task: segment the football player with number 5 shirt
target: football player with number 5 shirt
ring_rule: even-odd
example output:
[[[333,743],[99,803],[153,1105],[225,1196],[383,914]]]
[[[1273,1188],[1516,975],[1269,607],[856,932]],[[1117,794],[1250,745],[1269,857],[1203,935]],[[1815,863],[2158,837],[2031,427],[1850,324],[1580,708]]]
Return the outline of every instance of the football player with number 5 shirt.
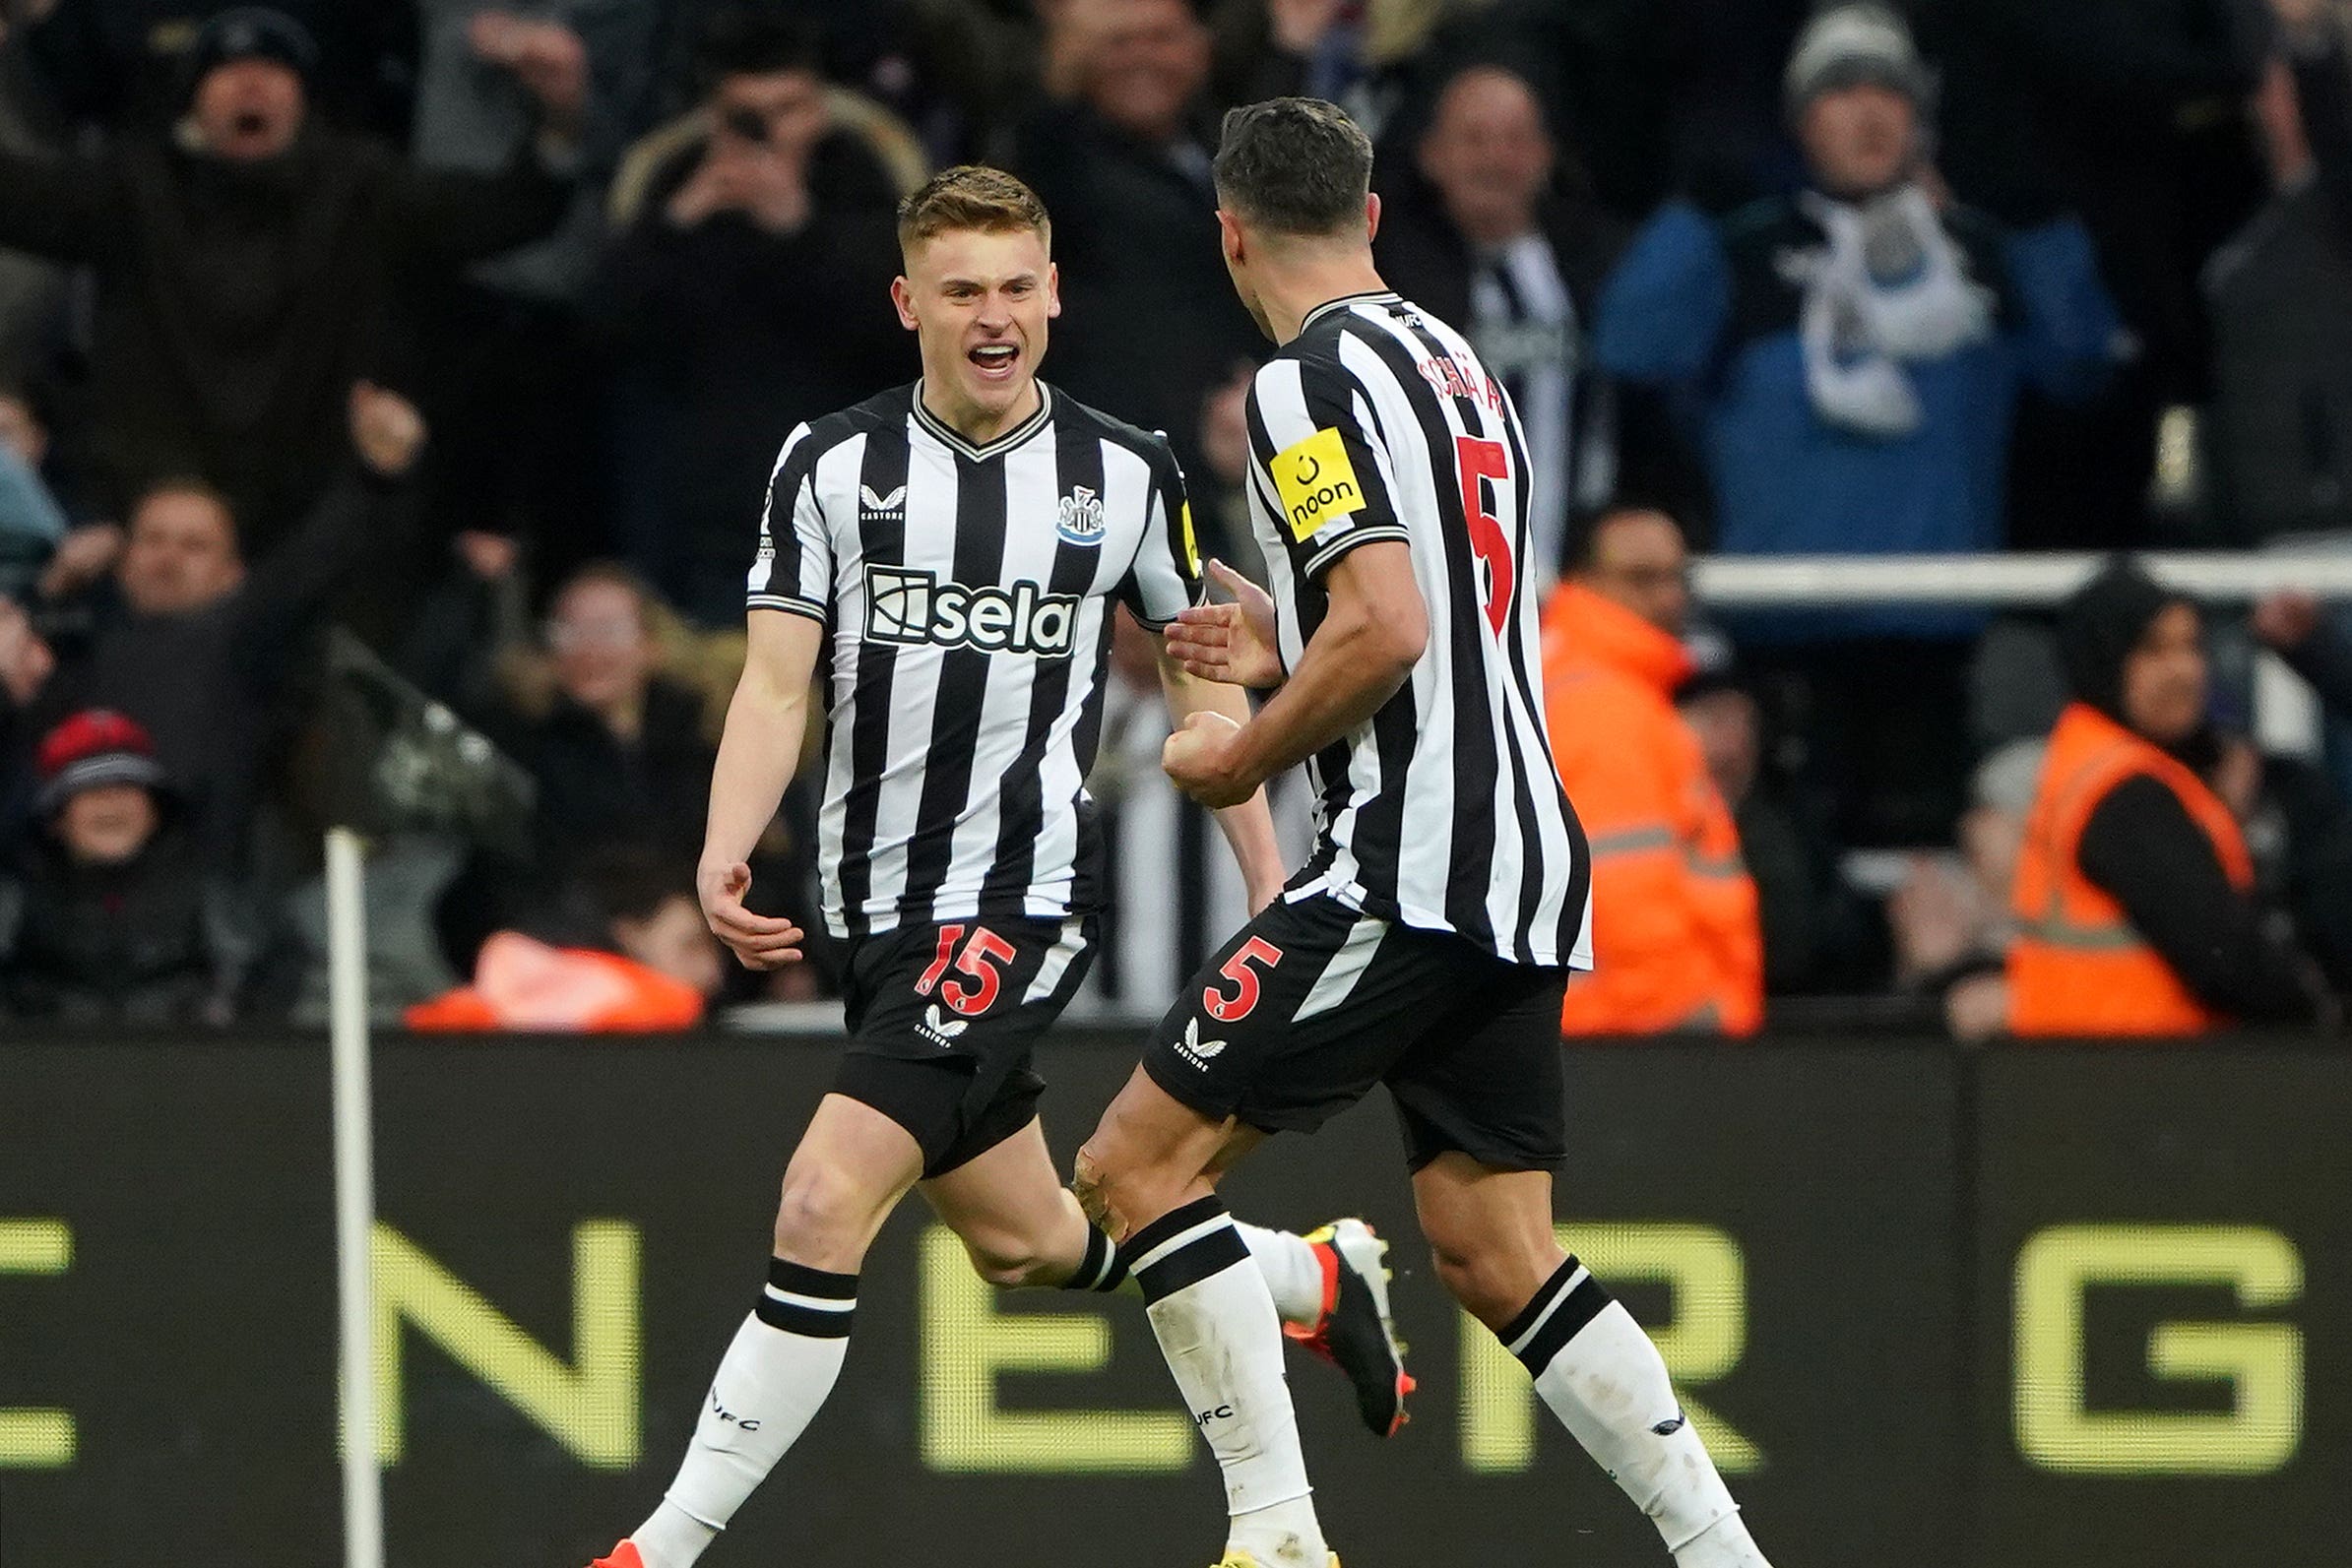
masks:
[[[1059,312],[1046,211],[1025,185],[998,170],[966,166],[941,173],[905,202],[899,219],[906,273],[891,289],[903,324],[919,335],[923,378],[792,431],[777,462],[748,589],[749,652],[718,755],[698,889],[711,927],[749,968],[770,970],[800,959],[801,931],[746,909],[747,855],[771,820],[801,754],[811,684],[823,667],[828,726],[819,853],[827,923],[844,942],[848,1052],[786,1170],[767,1284],[722,1359],[684,1463],[661,1506],[600,1568],[682,1568],[696,1560],[805,1428],[833,1387],[852,1328],[859,1265],[887,1216],[917,1188],[992,1283],[1111,1291],[1128,1276],[1125,1261],[1061,1183],[1039,1127],[1032,1047],[1078,988],[1093,950],[1101,849],[1082,782],[1094,760],[1116,604],[1159,632],[1197,598],[1199,569],[1181,478],[1166,441],[1077,405],[1036,379],[1049,319]],[[1397,1427],[1408,1388],[1390,1322],[1376,1237],[1352,1219],[1307,1237],[1250,1228],[1244,1243],[1283,1307],[1284,1328],[1347,1371],[1365,1420],[1383,1436]],[[1257,909],[1277,894],[1283,870],[1264,797],[1252,788],[1218,810]],[[1162,680],[1174,721],[1239,725],[1249,710],[1239,689],[1194,676],[1166,655]],[[1283,1335],[1269,1323],[1264,1349],[1280,1360]]]
[[[1196,975],[1078,1159],[1079,1197],[1128,1258],[1169,1362],[1225,1473],[1230,1519],[1225,1568],[1305,1568],[1325,1551],[1278,1361],[1262,1348],[1277,1309],[1213,1189],[1218,1174],[1268,1132],[1311,1129],[1384,1083],[1401,1121],[1418,1212],[1443,1284],[1527,1365],[1547,1406],[1655,1522],[1681,1568],[1761,1568],[1763,1562],[1645,1334],[1555,1237],[1551,1187],[1567,1146],[1558,1020],[1570,970],[1590,967],[1589,852],[1548,751],[1531,578],[1527,446],[1508,397],[1463,337],[1384,287],[1372,265],[1371,145],[1340,109],[1313,99],[1276,99],[1230,113],[1215,166],[1225,257],[1240,295],[1280,350],[1256,375],[1248,400],[1251,512],[1274,593],[1219,570],[1236,601],[1182,611],[1167,645],[1194,675],[1274,692],[1243,725],[1200,714],[1167,743],[1165,770],[1196,801],[1229,808],[1282,770],[1306,764],[1317,799],[1317,845],[1304,869]]]

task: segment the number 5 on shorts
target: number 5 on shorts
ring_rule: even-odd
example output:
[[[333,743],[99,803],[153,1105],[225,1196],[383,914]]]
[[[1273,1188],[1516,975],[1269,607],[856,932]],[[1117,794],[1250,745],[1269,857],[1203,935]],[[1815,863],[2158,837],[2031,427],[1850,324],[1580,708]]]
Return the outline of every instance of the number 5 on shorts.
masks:
[[[1201,1005],[1213,1020],[1228,1023],[1243,1019],[1257,1006],[1261,996],[1261,980],[1252,964],[1260,964],[1270,971],[1282,958],[1282,951],[1254,935],[1246,941],[1218,972],[1221,975],[1234,983],[1236,990],[1229,997],[1213,984],[1204,988]]]
[[[985,928],[976,929],[960,954],[952,957],[955,970],[979,982],[969,989],[954,979],[938,984],[966,928],[961,923],[941,925],[936,955],[916,983],[918,994],[928,996],[936,985],[942,998],[953,1011],[968,1016],[985,1012],[999,995],[1001,980],[996,967],[1015,959],[1016,951],[1007,941]]]

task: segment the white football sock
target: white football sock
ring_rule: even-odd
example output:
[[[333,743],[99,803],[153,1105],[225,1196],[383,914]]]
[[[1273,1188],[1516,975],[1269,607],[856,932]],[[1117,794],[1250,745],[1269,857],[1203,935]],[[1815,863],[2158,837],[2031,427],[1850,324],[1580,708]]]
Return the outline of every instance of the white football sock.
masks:
[[[1233,1223],[1265,1280],[1283,1323],[1311,1329],[1324,1315],[1325,1284],[1322,1263],[1313,1246],[1299,1235],[1250,1225],[1237,1221]]]
[[[1525,1310],[1497,1336],[1530,1368],[1539,1395],[1579,1443],[1654,1523],[1682,1568],[1730,1568],[1736,1564],[1765,1568],[1738,1518],[1737,1506],[1695,1432],[1688,1425],[1655,1347],[1630,1316],[1572,1256],[1564,1262]]]
[[[1233,1223],[1265,1279],[1282,1322],[1310,1330],[1323,1318],[1326,1286],[1322,1261],[1315,1248],[1299,1235],[1250,1225],[1237,1221]],[[1073,1290],[1110,1292],[1129,1288],[1141,1293],[1130,1278],[1128,1263],[1132,1242],[1125,1248],[1114,1247],[1100,1230],[1090,1230],[1088,1249],[1076,1273],[1060,1287]]]
[[[1227,1490],[1230,1521],[1229,1545],[1247,1548],[1265,1568],[1324,1568],[1327,1554],[1314,1511],[1284,1371],[1280,1319],[1266,1282],[1220,1201],[1211,1196],[1181,1208],[1140,1229],[1123,1247],[1147,1302],[1147,1315],[1194,1419],[1219,1461]]]
[[[631,1537],[649,1568],[689,1568],[803,1431],[833,1388],[844,1360],[855,1307],[857,1276],[829,1273],[777,1259],[757,1310],[739,1328],[719,1367],[685,1459],[662,1505]]]
[[[1769,1568],[1768,1562],[1752,1539],[1741,1516],[1735,1512],[1718,1521],[1674,1554],[1678,1568]]]

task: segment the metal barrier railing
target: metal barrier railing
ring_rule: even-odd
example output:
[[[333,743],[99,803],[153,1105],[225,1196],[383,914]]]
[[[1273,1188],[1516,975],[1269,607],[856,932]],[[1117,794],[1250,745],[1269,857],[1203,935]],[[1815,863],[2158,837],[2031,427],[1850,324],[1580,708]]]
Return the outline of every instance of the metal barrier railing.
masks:
[[[1788,609],[1895,605],[2029,609],[2056,606],[2111,557],[2098,553],[1947,556],[1715,556],[1695,562],[1693,587],[1699,600],[1716,609]],[[2299,590],[2325,600],[2352,600],[2352,550],[2304,549],[2291,552],[2158,552],[2135,557],[2160,580],[2208,603],[2241,605],[2281,591]],[[2308,686],[2278,658],[2265,652],[2257,661],[2253,694],[2255,737],[2267,749],[2287,755],[2313,757],[2320,745],[2322,714]]]
[[[1696,561],[1694,587],[1701,600],[1719,608],[1813,608],[1867,604],[2032,607],[2056,605],[2110,558],[2093,554],[1951,556],[1715,556]],[[2136,558],[2162,581],[2200,598],[2217,602],[2246,602],[2292,588],[2328,599],[2352,599],[2352,553],[2150,553]]]

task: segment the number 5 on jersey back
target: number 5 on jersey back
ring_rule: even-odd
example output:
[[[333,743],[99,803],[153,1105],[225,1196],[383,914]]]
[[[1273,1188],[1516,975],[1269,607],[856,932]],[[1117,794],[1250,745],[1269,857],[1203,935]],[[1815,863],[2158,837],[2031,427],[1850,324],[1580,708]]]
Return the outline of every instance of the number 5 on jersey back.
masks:
[[[1473,550],[1488,572],[1485,613],[1494,635],[1501,636],[1509,616],[1514,580],[1510,537],[1499,521],[1488,510],[1483,480],[1506,480],[1510,475],[1508,451],[1500,442],[1464,435],[1456,439],[1456,454],[1463,505]]]

